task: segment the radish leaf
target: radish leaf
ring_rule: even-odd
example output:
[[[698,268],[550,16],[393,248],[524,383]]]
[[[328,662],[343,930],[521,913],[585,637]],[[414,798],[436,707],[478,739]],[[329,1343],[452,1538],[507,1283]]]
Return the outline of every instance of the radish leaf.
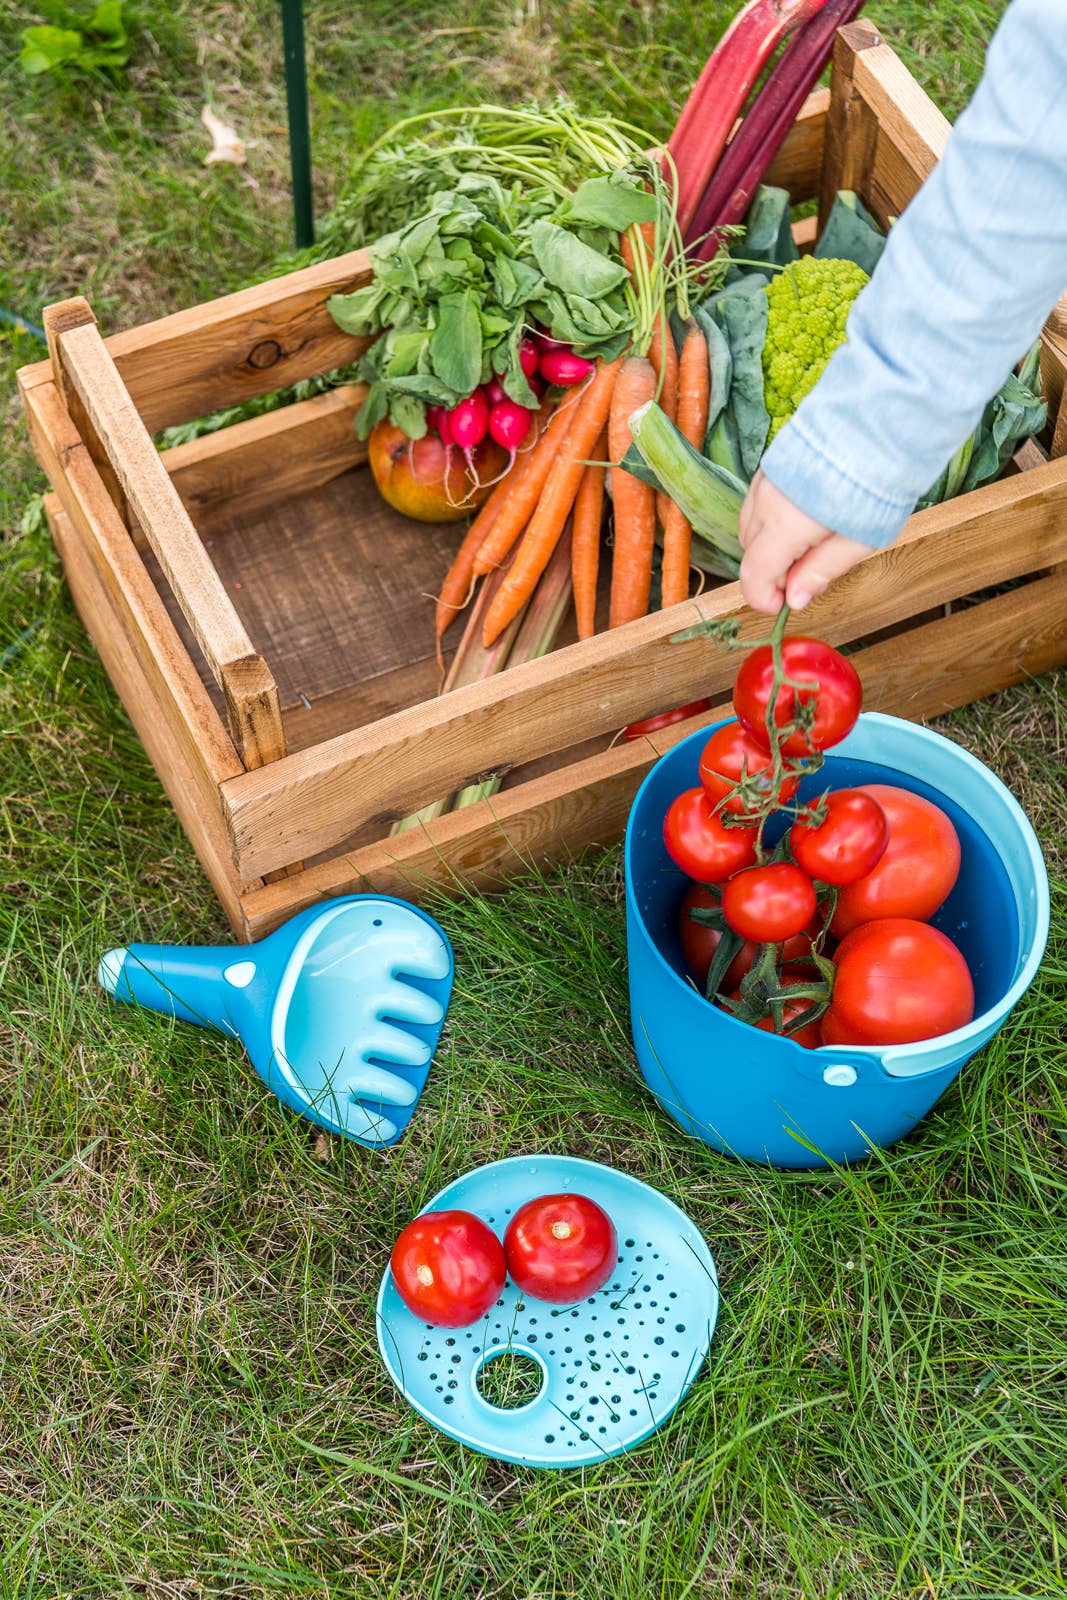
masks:
[[[434,371],[441,380],[461,396],[471,393],[479,382],[482,363],[482,333],[478,304],[472,292],[468,290],[462,293],[443,295],[439,303],[437,325],[430,337],[430,353]]]

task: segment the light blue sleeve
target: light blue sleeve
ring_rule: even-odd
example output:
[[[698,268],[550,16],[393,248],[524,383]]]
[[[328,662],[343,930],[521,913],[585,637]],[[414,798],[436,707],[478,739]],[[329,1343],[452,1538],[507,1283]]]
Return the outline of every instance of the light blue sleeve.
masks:
[[[849,321],[847,342],[833,355],[822,378],[770,446],[761,462],[768,478],[800,508],[835,531],[876,548],[892,544],[911,511],[979,420],[983,408],[1033,341],[1067,281],[1067,7],[1062,0],[1013,0],[989,48],[984,77],[954,129],[941,162],[896,225],[870,283],[857,299]]]

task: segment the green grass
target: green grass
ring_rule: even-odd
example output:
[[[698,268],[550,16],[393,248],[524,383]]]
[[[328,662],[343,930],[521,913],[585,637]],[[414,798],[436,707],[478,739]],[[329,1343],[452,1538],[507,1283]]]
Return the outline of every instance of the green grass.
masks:
[[[411,1131],[397,1149],[377,1156],[319,1138],[267,1097],[237,1050],[205,1035],[110,1007],[95,992],[96,955],[123,938],[224,939],[220,912],[65,596],[45,532],[18,519],[38,480],[6,381],[33,345],[0,331],[4,378],[0,599],[3,900],[0,906],[0,1598],[300,1596],[539,1600],[930,1596],[942,1600],[1064,1594],[1067,1120],[1064,1027],[1065,726],[1061,686],[1052,678],[1007,692],[943,723],[1008,780],[1036,822],[1058,880],[1053,941],[1045,972],[995,1040],[906,1144],[853,1173],[778,1175],[715,1157],[657,1114],[636,1075],[627,1029],[618,853],[496,899],[470,898],[440,910],[458,951],[459,981],[442,1052]],[[660,1187],[696,1219],[719,1260],[724,1306],[710,1360],[675,1419],[634,1456],[577,1475],[540,1475],[471,1456],[433,1432],[398,1400],[375,1354],[373,1297],[394,1233],[442,1184],[481,1160],[539,1149],[610,1161]],[[194,302],[262,274],[287,241],[284,122],[276,8],[262,0],[141,11],[128,85],[26,85],[13,65],[15,33],[31,14],[0,0],[0,106],[17,133],[0,144],[0,302],[34,316],[41,302],[86,291],[109,327]],[[350,151],[412,106],[566,88],[662,130],[726,13],[722,4],[458,6],[447,13],[325,1],[309,6],[319,201],[338,195]],[[997,4],[900,4],[880,14],[931,91],[955,110],[973,85]],[[255,144],[248,173],[204,168],[199,109],[207,93]]]

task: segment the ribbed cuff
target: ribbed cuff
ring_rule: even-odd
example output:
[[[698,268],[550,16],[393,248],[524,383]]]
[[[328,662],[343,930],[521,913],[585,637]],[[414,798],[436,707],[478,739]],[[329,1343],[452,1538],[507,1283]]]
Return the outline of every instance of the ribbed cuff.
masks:
[[[891,498],[858,482],[806,435],[802,424],[794,417],[782,428],[761,459],[761,468],[774,485],[805,513],[836,532],[870,547],[883,548],[893,544],[914,508],[914,502]]]

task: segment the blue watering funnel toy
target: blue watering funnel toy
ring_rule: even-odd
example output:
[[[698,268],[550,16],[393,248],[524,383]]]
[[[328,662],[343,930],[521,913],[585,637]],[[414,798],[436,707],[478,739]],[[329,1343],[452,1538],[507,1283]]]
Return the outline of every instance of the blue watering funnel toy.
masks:
[[[425,1083],[450,1000],[454,976],[453,956],[447,936],[432,918],[406,903],[387,897],[360,895],[331,900],[302,912],[260,942],[247,947],[134,945],[109,951],[99,963],[99,982],[113,998],[241,1039],[262,1081],[286,1106],[328,1130],[376,1148],[393,1143],[403,1134]]]
[[[703,1142],[730,1154],[786,1168],[810,1168],[858,1160],[910,1133],[978,1049],[997,1032],[1038,971],[1049,931],[1049,889],[1039,844],[1020,806],[996,776],[965,750],[928,729],[882,714],[863,714],[852,733],[829,752],[821,770],[803,782],[798,795],[807,800],[825,790],[876,783],[906,788],[931,800],[949,815],[961,839],[961,870],[956,886],[932,921],[961,948],[975,983],[975,1018],[963,1028],[926,1041],[882,1047],[823,1047],[814,1051],[740,1022],[704,999],[687,978],[677,931],[678,912],[687,882],[673,865],[663,843],[663,818],[677,794],[699,784],[698,759],[711,730],[705,729],[680,742],[653,766],[633,803],[626,838],[627,935],[633,1040],[642,1074],[664,1110]]]
[[[572,1306],[555,1306],[522,1294],[509,1278],[496,1305],[466,1329],[435,1327],[422,1322],[402,1302],[387,1266],[377,1302],[379,1350],[389,1374],[411,1406],[433,1425],[469,1448],[504,1461],[543,1469],[591,1466],[635,1447],[666,1422],[693,1383],[708,1352],[718,1315],[719,1295],[715,1262],[701,1233],[689,1217],[657,1190],[618,1170],[576,1158],[539,1154],[498,1160],[455,1179],[423,1208],[472,1211],[502,1238],[515,1211],[535,1196],[570,1192],[589,1196],[611,1216],[618,1233],[619,1255],[615,1273],[601,1290]],[[487,1397],[495,1363],[527,1376],[535,1392],[522,1404]]]

